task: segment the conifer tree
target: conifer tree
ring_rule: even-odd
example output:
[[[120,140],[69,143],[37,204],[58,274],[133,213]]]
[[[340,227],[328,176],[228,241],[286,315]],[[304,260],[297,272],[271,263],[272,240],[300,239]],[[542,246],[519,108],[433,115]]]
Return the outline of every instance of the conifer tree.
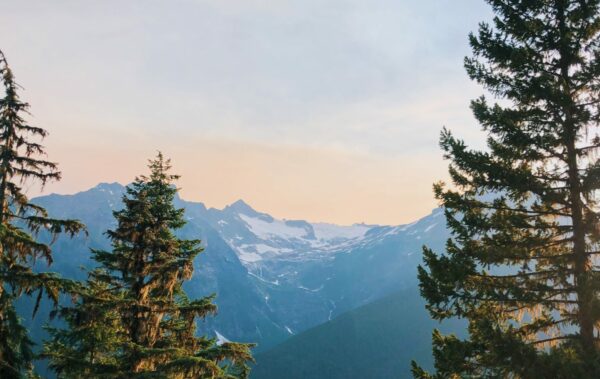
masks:
[[[39,143],[39,139],[45,137],[47,133],[44,129],[29,125],[24,118],[28,111],[29,105],[20,99],[17,92],[19,88],[15,81],[4,54],[0,50],[0,75],[5,96],[0,99],[0,278],[2,282],[0,286],[0,378],[19,378],[31,371],[32,353],[32,343],[25,328],[21,325],[14,306],[15,299],[24,294],[37,296],[36,310],[44,293],[56,302],[61,289],[72,287],[72,283],[61,279],[53,273],[34,272],[33,267],[35,260],[43,259],[49,264],[53,261],[50,245],[37,239],[37,234],[42,231],[47,232],[55,238],[63,232],[72,236],[83,229],[83,225],[73,220],[61,220],[50,218],[45,209],[30,202],[24,193],[22,187],[25,182],[32,183],[38,182],[43,186],[49,181],[60,179],[60,173],[57,169],[57,165],[44,159],[44,148]]]
[[[499,100],[493,105],[484,96],[471,102],[473,113],[487,135],[487,150],[472,150],[447,130],[442,131],[440,144],[450,164],[449,169],[452,185],[435,184],[435,194],[445,208],[447,223],[453,234],[443,255],[424,248],[425,267],[419,267],[420,287],[432,316],[438,320],[454,317],[467,318],[469,337],[464,340],[435,331],[433,340],[436,374],[430,375],[414,364],[414,375],[420,378],[477,377],[540,378],[600,378],[600,347],[598,329],[600,317],[598,256],[600,232],[597,196],[600,186],[600,164],[597,153],[600,146],[598,130],[600,96],[600,31],[599,0],[487,0],[495,13],[492,25],[481,23],[477,34],[469,35],[473,56],[465,59],[466,73]]]
[[[195,320],[217,312],[211,296],[196,300],[189,300],[182,288],[183,282],[191,278],[193,271],[193,260],[202,251],[199,240],[178,239],[173,233],[184,226],[184,210],[175,208],[173,202],[177,189],[173,184],[178,176],[169,174],[170,164],[160,153],[149,165],[151,175],[138,177],[123,197],[124,209],[114,212],[118,227],[107,232],[113,247],[112,251],[93,250],[93,254],[100,267],[90,273],[87,289],[83,292],[74,307],[64,307],[60,312],[70,326],[67,330],[51,329],[53,339],[45,345],[45,355],[61,378],[76,378],[84,376],[90,378],[230,378],[247,377],[248,369],[246,362],[252,359],[249,351],[250,345],[228,342],[218,346],[213,339],[196,336]]]

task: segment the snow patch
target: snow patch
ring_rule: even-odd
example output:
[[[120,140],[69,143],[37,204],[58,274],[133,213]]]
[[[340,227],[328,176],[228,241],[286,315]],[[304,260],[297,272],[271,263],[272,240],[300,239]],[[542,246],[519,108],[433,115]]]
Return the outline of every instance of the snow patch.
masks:
[[[240,250],[239,253],[239,259],[242,261],[249,263],[257,262],[262,260],[262,258],[259,254],[252,252],[245,252]]]
[[[289,226],[283,221],[276,219],[270,222],[257,218],[248,216],[243,214],[237,214],[249,227],[252,233],[264,240],[273,237],[277,237],[289,239],[290,238],[295,238],[299,239],[306,236],[307,232],[304,228]]]
[[[276,255],[293,252],[293,250],[288,248],[278,248],[266,245],[267,244],[243,244],[237,247],[230,239],[229,243],[238,253],[240,260],[251,263],[263,260],[263,255],[267,254],[271,254]]]
[[[364,237],[367,232],[372,228],[365,225],[356,224],[351,226],[341,226],[333,224],[325,223],[315,223],[312,224],[315,235],[316,238],[320,240],[347,239],[355,239]]]
[[[311,292],[317,292],[323,289],[325,287],[322,285],[315,289],[311,289],[300,285],[298,288]]]
[[[334,311],[337,307],[335,301],[331,300],[330,300],[332,307],[333,308],[329,310],[328,321],[331,321],[332,317],[332,315]]]
[[[285,248],[277,248],[263,244],[256,244],[254,245],[243,245],[246,246],[253,246],[255,249],[259,254],[272,253],[278,254],[285,253],[289,253],[293,252],[293,249]]]
[[[231,341],[229,340],[221,334],[216,330],[215,331],[215,332],[217,340],[216,344],[220,346],[221,345],[225,343],[227,343]]]
[[[437,225],[437,223],[433,223],[424,230],[425,233],[429,231]]]
[[[265,279],[251,272],[248,272],[248,274],[254,277],[263,282],[270,284],[277,285],[278,287],[279,283],[279,280],[271,281]]]
[[[399,228],[400,231],[405,231],[412,227],[416,225],[420,220],[418,220],[411,223],[404,225],[400,227]]]

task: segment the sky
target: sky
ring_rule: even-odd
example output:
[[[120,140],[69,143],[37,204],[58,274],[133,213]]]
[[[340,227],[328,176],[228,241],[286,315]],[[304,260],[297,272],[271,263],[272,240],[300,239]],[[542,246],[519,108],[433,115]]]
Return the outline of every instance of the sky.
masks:
[[[483,0],[188,0],[18,1],[0,0],[0,44],[22,89],[21,97],[31,104],[31,123],[50,131],[44,142],[50,159],[59,163],[64,179],[43,189],[31,186],[28,194],[73,193],[91,188],[101,182],[128,183],[145,171],[146,162],[159,150],[171,158],[183,198],[220,208],[241,198],[255,208],[281,218],[340,223],[406,224],[429,213],[437,204],[432,193],[432,183],[447,178],[447,167],[438,145],[439,131],[445,126],[477,148],[485,138],[469,111],[469,101],[483,94],[483,89],[469,80],[463,68],[463,58],[470,53],[467,34],[476,30],[479,22],[491,19],[490,10]]]

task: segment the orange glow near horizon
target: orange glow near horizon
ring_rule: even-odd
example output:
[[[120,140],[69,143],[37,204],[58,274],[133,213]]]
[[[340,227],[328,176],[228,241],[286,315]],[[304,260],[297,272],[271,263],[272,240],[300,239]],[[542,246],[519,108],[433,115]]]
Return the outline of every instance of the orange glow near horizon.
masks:
[[[481,133],[469,109],[469,101],[486,92],[464,74],[463,58],[471,54],[467,35],[493,16],[485,2],[348,1],[268,2],[263,1],[87,2],[36,2],[6,2],[0,15],[1,46],[21,88],[20,97],[31,104],[31,124],[46,129],[51,135],[42,143],[47,147],[48,159],[58,163],[64,179],[39,191],[35,185],[28,186],[28,196],[52,193],[68,194],[86,190],[102,182],[130,183],[136,176],[146,172],[146,162],[160,150],[173,161],[173,172],[181,175],[182,198],[220,208],[241,198],[257,210],[280,218],[339,223],[404,224],[428,214],[436,205],[431,184],[447,178],[447,165],[438,146],[439,132],[445,125],[475,149],[485,144],[485,133]]]
[[[429,156],[389,159],[339,151],[298,147],[278,147],[223,140],[202,140],[183,146],[162,146],[161,151],[172,159],[173,172],[182,176],[178,183],[183,199],[202,202],[208,207],[221,208],[241,198],[257,210],[281,218],[349,224],[362,222],[372,224],[400,224],[410,222],[429,213],[436,205],[431,189],[431,183],[440,178],[443,172],[432,173],[431,167],[440,167],[439,162],[428,162]],[[61,143],[48,143],[50,158],[59,162],[63,177],[60,182],[48,184],[42,194],[57,193],[67,194],[86,190],[101,182],[130,183],[136,175],[145,173],[147,159],[153,157],[158,149],[146,149],[133,142],[126,148],[99,143],[93,148]],[[29,194],[33,196],[40,194],[33,186]]]

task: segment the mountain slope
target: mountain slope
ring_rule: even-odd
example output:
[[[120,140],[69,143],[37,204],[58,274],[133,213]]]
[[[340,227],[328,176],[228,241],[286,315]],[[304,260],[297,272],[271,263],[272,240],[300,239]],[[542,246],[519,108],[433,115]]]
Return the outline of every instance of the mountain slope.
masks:
[[[205,209],[203,205],[196,203],[188,203],[177,198],[177,206],[185,206],[188,223],[179,233],[180,238],[200,238],[205,251],[198,256],[194,263],[194,276],[183,285],[187,293],[194,298],[210,295],[214,293],[218,294],[215,301],[219,310],[218,317],[210,317],[199,323],[199,331],[216,337],[218,333],[231,340],[243,342],[263,341],[265,346],[270,346],[286,338],[289,334],[284,328],[273,323],[271,311],[263,305],[262,294],[258,291],[246,269],[240,262],[236,254],[212,227],[204,219],[192,217],[200,209]],[[57,272],[63,277],[82,280],[86,277],[86,269],[93,267],[94,263],[91,257],[90,248],[103,249],[110,249],[109,242],[104,234],[107,229],[114,227],[112,211],[121,207],[121,199],[124,189],[120,184],[100,184],[90,190],[71,195],[53,195],[37,198],[35,202],[45,207],[52,216],[64,218],[77,218],[88,226],[89,236],[80,235],[73,239],[60,237],[53,246],[54,261],[50,269]],[[47,302],[43,303],[37,316],[31,320],[32,299],[26,299],[19,304],[20,314],[37,342],[45,336],[42,326],[48,319],[50,306]],[[44,264],[37,269],[47,270]]]
[[[296,334],[332,319],[340,314],[416,284],[416,266],[421,260],[421,245],[426,241],[431,247],[442,248],[447,232],[439,209],[414,224],[399,226],[358,225],[344,226],[295,220],[278,220],[267,214],[258,212],[242,201],[238,201],[222,209],[207,208],[201,203],[187,201],[177,198],[177,206],[185,208],[188,222],[180,237],[202,239],[205,250],[196,260],[194,277],[184,287],[193,298],[216,293],[219,316],[200,322],[199,328],[204,333],[233,340],[259,343],[256,351],[263,351]],[[89,237],[80,236],[74,239],[60,238],[53,246],[55,260],[51,269],[64,277],[82,280],[86,275],[82,267],[89,269],[94,263],[90,258],[89,247],[109,250],[110,246],[103,232],[114,226],[112,211],[120,208],[124,185],[103,183],[89,190],[72,195],[51,195],[34,199],[55,217],[80,219],[88,226]],[[24,301],[20,306],[22,316],[38,342],[43,335],[42,325],[47,319],[48,305],[44,304],[34,321],[30,317],[31,301]]]
[[[299,379],[406,378],[410,377],[410,362],[414,359],[427,368],[432,364],[431,349],[431,332],[434,327],[447,333],[452,332],[464,333],[464,323],[456,320],[451,320],[441,325],[430,318],[424,307],[424,302],[415,287],[397,293],[343,314],[332,320],[293,337],[268,351],[257,355],[255,364],[251,375],[251,379]]]
[[[258,212],[240,200],[221,210],[208,209],[204,216],[237,253],[241,261],[255,281],[268,306],[277,316],[275,322],[293,334],[325,322],[342,313],[402,289],[416,284],[416,266],[421,260],[421,249],[424,242],[436,249],[442,248],[448,235],[441,208],[434,210],[431,214],[412,224],[397,226],[384,226],[359,224],[344,226],[295,220],[276,219],[267,214]]]

